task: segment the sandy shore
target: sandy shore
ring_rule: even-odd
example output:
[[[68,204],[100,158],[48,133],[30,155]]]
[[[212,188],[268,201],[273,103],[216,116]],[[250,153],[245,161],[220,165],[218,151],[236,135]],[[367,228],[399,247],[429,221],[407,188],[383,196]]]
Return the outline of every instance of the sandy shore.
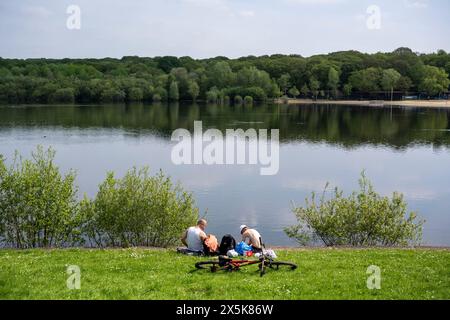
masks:
[[[290,99],[286,103],[295,105],[297,104],[302,105],[309,104],[332,105],[348,105],[369,106],[384,107],[397,106],[418,107],[441,108],[450,108],[450,100],[418,100],[396,101],[390,102],[392,101],[375,100],[377,101],[361,100],[362,101],[354,100],[341,100],[337,101],[329,100],[319,100],[315,101],[310,99]],[[284,99],[277,99],[275,103],[285,104],[286,102]]]

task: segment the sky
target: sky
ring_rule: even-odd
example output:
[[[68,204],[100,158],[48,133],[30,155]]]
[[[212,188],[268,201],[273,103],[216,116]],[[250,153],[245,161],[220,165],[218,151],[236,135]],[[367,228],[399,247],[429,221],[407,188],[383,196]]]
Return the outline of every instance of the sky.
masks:
[[[0,58],[85,58],[120,57],[133,55],[150,57],[167,55],[203,58],[226,56],[233,58],[250,55],[299,54],[306,57],[311,55],[346,50],[356,50],[369,53],[392,51],[399,47],[409,47],[417,52],[429,53],[442,49],[450,52],[450,1],[444,0],[216,0],[0,0]],[[73,4],[77,11],[71,11]]]

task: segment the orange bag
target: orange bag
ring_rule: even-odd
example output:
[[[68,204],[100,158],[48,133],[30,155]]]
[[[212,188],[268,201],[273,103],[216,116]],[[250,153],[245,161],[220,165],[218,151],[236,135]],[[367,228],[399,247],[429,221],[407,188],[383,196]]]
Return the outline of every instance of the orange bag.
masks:
[[[219,245],[216,236],[212,235],[208,235],[204,242],[205,252],[207,254],[213,254],[217,252],[218,250]]]

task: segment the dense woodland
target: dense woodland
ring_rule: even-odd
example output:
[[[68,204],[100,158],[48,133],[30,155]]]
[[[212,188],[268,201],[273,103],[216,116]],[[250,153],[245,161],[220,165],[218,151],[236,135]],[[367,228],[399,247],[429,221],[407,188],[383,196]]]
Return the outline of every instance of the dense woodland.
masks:
[[[185,100],[203,100],[222,103],[249,101],[255,100],[259,101],[284,96],[290,97],[339,99],[340,98],[386,98],[399,97],[413,93],[423,98],[437,98],[449,93],[450,55],[442,50],[433,54],[418,54],[407,48],[400,48],[391,53],[366,54],[355,51],[338,52],[325,55],[318,55],[307,58],[297,55],[248,56],[236,59],[229,59],[225,57],[197,60],[187,57],[160,57],[150,58],[132,57],[96,59],[0,59],[0,102],[16,103],[88,102],[92,103],[105,102],[172,101]]]

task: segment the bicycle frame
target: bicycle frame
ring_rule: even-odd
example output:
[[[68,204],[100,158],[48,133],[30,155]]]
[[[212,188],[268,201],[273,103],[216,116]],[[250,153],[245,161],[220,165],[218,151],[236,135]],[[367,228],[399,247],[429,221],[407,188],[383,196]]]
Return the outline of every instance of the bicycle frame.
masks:
[[[231,260],[226,263],[225,267],[233,267],[233,269],[237,270],[241,268],[242,267],[248,266],[256,264],[258,264],[261,262],[258,260]]]
[[[220,267],[225,270],[232,270],[236,271],[243,267],[249,266],[257,264],[269,265],[272,261],[272,259],[266,257],[264,252],[263,252],[261,257],[257,260],[247,260],[229,259],[221,258],[225,260],[224,265]],[[219,260],[221,259],[219,256]]]

